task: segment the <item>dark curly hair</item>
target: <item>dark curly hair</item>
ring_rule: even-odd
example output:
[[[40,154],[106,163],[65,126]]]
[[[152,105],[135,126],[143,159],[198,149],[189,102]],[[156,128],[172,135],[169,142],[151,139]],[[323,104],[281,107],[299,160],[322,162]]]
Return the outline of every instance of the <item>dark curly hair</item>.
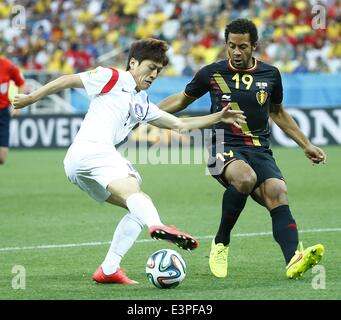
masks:
[[[245,19],[240,18],[233,21],[225,27],[225,41],[227,44],[229,32],[230,33],[237,34],[247,34],[247,32],[250,36],[250,40],[252,46],[253,45],[258,41],[258,34],[257,29],[255,25],[252,21]]]

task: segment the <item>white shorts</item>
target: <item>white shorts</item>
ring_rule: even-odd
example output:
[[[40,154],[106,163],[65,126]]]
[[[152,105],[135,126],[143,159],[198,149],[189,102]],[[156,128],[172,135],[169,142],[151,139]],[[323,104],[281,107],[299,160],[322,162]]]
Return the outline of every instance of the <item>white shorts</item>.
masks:
[[[102,203],[107,200],[111,194],[106,188],[111,181],[126,178],[133,175],[141,185],[142,180],[139,174],[130,162],[121,155],[113,146],[99,145],[93,142],[81,142],[76,142],[70,146],[64,159],[64,167],[66,175],[71,182],[87,193],[98,202]]]

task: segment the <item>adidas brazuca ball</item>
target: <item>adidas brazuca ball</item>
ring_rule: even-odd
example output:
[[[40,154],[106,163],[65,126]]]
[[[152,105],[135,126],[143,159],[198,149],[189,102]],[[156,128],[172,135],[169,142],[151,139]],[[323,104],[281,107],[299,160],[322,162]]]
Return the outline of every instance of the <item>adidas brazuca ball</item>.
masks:
[[[186,265],[183,259],[179,253],[173,250],[169,249],[162,249],[155,252],[148,258],[146,266],[146,273],[149,280],[152,284],[158,288],[173,288],[179,285],[184,279],[186,275]]]

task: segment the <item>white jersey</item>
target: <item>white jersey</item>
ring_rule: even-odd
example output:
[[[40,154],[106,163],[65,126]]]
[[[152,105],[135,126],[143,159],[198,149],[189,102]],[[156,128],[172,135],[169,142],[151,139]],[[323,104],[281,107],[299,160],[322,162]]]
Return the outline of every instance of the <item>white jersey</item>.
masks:
[[[137,123],[155,120],[161,117],[164,112],[158,108],[155,104],[151,103],[145,91],[135,91],[136,83],[130,72],[118,70],[111,68],[98,67],[90,72],[78,73],[88,95],[91,96],[91,102],[87,113],[75,138],[74,142],[86,141],[109,145],[115,145],[124,140]]]

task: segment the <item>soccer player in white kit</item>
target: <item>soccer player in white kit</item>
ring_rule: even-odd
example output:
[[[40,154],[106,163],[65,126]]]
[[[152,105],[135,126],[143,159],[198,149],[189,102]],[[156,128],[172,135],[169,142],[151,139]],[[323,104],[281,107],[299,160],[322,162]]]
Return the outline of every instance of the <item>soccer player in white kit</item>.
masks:
[[[163,225],[152,201],[140,188],[141,178],[129,161],[122,157],[114,146],[124,140],[135,125],[141,122],[148,122],[160,128],[187,130],[206,127],[221,121],[238,126],[245,121],[241,111],[233,111],[226,108],[217,113],[201,117],[178,118],[161,110],[150,101],[145,91],[157,77],[164,66],[168,64],[166,53],[168,49],[166,42],[155,39],[136,40],[131,46],[128,58],[127,70],[123,71],[112,68],[98,67],[92,71],[71,75],[62,76],[28,95],[20,94],[15,96],[13,104],[17,110],[29,105],[50,94],[69,88],[84,88],[91,97],[90,107],[72,144],[68,150],[64,160],[65,172],[69,180],[100,203],[107,202],[128,209],[128,213],[123,217],[117,226],[108,252],[104,260],[93,275],[93,281],[105,283],[136,284],[120,268],[120,263],[123,257],[132,246],[145,225],[149,228],[149,234],[155,239],[163,239],[174,243],[180,247],[187,250],[195,249],[199,243],[193,237],[172,227]]]

